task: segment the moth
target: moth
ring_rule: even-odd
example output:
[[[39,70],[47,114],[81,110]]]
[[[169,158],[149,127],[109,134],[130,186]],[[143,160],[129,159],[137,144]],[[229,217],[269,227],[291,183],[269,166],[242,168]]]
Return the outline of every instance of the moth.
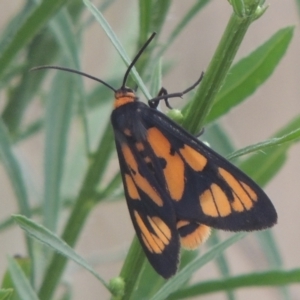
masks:
[[[195,249],[208,238],[211,228],[233,231],[249,231],[265,229],[274,225],[277,221],[277,213],[269,198],[259,186],[239,169],[188,132],[157,109],[159,103],[162,99],[170,109],[168,99],[182,96],[194,88],[200,83],[202,76],[190,87],[183,92],[168,94],[166,90],[162,89],[158,96],[148,101],[148,105],[139,101],[134,90],[126,86],[126,81],[133,66],[154,37],[153,33],[137,54],[125,73],[122,85],[119,89],[115,89],[106,82],[85,73],[67,68],[54,66],[43,66],[35,69],[52,68],[79,74],[98,81],[113,91],[115,95],[114,108],[111,115],[111,123],[114,131],[115,141],[126,199],[132,222],[141,245],[150,263],[157,273],[167,279],[176,273],[178,266],[181,246],[187,249]]]

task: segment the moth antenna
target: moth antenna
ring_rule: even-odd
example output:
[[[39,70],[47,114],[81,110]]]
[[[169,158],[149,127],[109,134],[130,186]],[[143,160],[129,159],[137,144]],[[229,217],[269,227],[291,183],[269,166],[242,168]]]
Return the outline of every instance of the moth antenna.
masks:
[[[113,91],[116,92],[116,89],[115,89],[110,85],[104,81],[98,78],[83,72],[73,69],[65,67],[56,66],[50,65],[46,65],[44,66],[35,67],[29,70],[31,71],[35,71],[45,69],[54,69],[77,74],[88,78],[101,83]]]
[[[147,47],[155,36],[156,34],[154,31],[152,34],[139,51],[134,58],[128,67],[124,76],[123,82],[121,88],[121,89],[124,88],[130,72],[132,68],[135,64],[136,62]]]

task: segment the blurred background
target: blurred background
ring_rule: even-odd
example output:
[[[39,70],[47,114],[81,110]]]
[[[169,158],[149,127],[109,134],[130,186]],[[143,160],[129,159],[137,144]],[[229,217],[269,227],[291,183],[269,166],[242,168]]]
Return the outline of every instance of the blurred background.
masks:
[[[265,140],[300,113],[300,84],[299,80],[300,60],[299,13],[296,1],[270,1],[270,6],[265,14],[251,25],[236,57],[236,61],[245,56],[265,41],[279,29],[288,26],[295,26],[294,37],[282,61],[268,81],[241,105],[222,118],[222,123],[232,138],[237,149]],[[231,14],[232,9],[227,1],[211,1],[192,21],[177,38],[163,57],[164,62],[171,63],[172,69],[163,79],[163,86],[170,91],[181,91],[197,79],[202,69],[205,72]],[[111,203],[105,202],[95,208],[87,221],[76,247],[76,251],[90,261],[95,262],[97,271],[107,280],[118,275],[134,234],[125,201],[116,201]],[[300,222],[300,198],[298,189],[300,176],[300,145],[296,144],[288,153],[287,163],[265,189],[277,210],[280,219],[273,230],[286,269],[292,269],[300,266],[300,240],[299,236]],[[111,79],[112,67],[124,72],[125,67],[100,25],[94,22],[85,33],[82,45],[82,53],[80,57],[83,71],[107,81]],[[133,40],[138,36],[136,30],[138,22],[136,1],[116,1],[106,10],[104,15],[132,58],[135,50],[130,44],[129,35]],[[32,174],[29,179],[37,189],[30,192],[35,199],[42,197],[44,141],[42,132],[15,147],[17,155],[25,162],[23,167]],[[261,271],[265,266],[258,249],[257,242],[251,233],[246,238],[225,252],[233,275],[251,271]],[[86,271],[70,262],[65,276],[74,286],[74,299],[108,299],[109,295],[103,286]],[[7,268],[6,255],[24,254],[25,250],[23,232],[15,226],[0,233],[0,277]],[[9,215],[17,212],[17,205],[10,181],[0,164],[0,220],[5,220]],[[161,44],[177,23],[195,1],[173,1],[160,40]],[[257,296],[263,299],[281,299],[280,294],[271,288],[251,288],[237,291],[237,299],[252,299]],[[0,4],[0,28],[3,28],[9,19],[18,12],[23,5],[23,1],[2,0]],[[197,278],[206,280],[219,276],[216,267],[211,262],[197,273]],[[42,106],[33,103],[26,114],[27,119],[43,114]],[[300,287],[293,284],[290,288],[292,299],[300,299]],[[221,294],[214,294],[200,299],[227,299]],[[99,129],[101,124],[96,111],[91,118],[91,123],[99,122]],[[80,132],[80,126],[72,128],[73,137]],[[87,90],[96,83],[86,80],[85,85]],[[172,102],[172,107],[180,107],[181,100]],[[1,107],[4,106],[6,95],[2,93]],[[92,14],[86,9],[85,17],[90,18]],[[76,166],[68,172],[76,172]],[[117,167],[116,155],[113,161]],[[92,141],[92,145],[96,145],[98,141]],[[77,163],[73,157],[72,165]]]

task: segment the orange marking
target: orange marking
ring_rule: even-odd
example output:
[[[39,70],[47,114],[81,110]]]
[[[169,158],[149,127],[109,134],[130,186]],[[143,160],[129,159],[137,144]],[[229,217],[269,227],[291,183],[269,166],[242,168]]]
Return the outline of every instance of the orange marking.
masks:
[[[151,243],[150,245],[154,250],[155,253],[162,253],[165,247],[165,246],[162,240],[157,237],[156,235],[152,234],[151,235],[154,241],[154,242],[153,246]]]
[[[207,163],[207,158],[205,157],[201,154],[191,147],[187,145],[184,145],[184,147],[180,149],[180,152],[183,157],[188,165],[194,170],[197,171],[202,171],[206,165]]]
[[[127,128],[126,127],[123,131],[126,136],[131,136],[132,135],[131,131]]]
[[[137,186],[142,190],[159,206],[163,206],[163,202],[161,198],[157,192],[153,188],[149,183],[138,171],[138,166],[136,161],[131,151],[128,146],[124,144],[121,148],[126,162],[130,169],[132,169],[134,172],[131,173],[131,175],[136,186]]]
[[[154,217],[150,218],[148,215],[148,219],[151,225],[159,239],[166,245],[169,244],[171,237],[171,231],[167,225],[158,217]]]
[[[231,207],[227,197],[223,191],[218,185],[213,183],[211,186],[211,190],[213,195],[213,198],[217,207],[217,209],[219,213],[219,215],[223,217],[229,215],[231,212]]]
[[[163,169],[169,192],[172,199],[177,201],[181,200],[184,190],[185,183],[184,174],[184,163],[178,154],[176,153],[173,155],[170,154],[171,148],[172,147],[170,143],[167,139],[157,128],[153,127],[153,128],[148,129],[148,134],[147,139],[152,148],[154,152],[157,156],[166,159],[166,167]]]
[[[240,181],[241,184],[246,191],[249,195],[253,201],[257,201],[258,199],[257,195],[253,189],[252,189],[246,184]]]
[[[208,238],[211,232],[211,228],[205,225],[199,224],[198,228],[195,231],[184,237],[181,237],[181,244],[185,249],[192,250],[196,249],[199,245],[205,242]]]
[[[147,163],[151,163],[151,160],[149,156],[145,156],[147,157],[144,157],[144,161]]]
[[[251,209],[253,207],[253,203],[250,197],[246,191],[243,185],[230,174],[229,172],[222,168],[219,168],[219,172],[223,178],[231,188],[236,196],[237,196],[247,210]]]
[[[242,203],[236,195],[234,193],[234,200],[231,204],[232,207],[235,211],[240,212],[244,211],[245,208],[244,207]]]
[[[136,145],[137,150],[139,151],[143,151],[144,150],[144,146],[143,143],[139,142],[137,142]]]
[[[177,229],[181,229],[180,228],[185,226],[189,224],[190,224],[190,222],[185,220],[179,220],[176,225]]]
[[[125,175],[125,184],[129,195],[132,200],[140,200],[140,195],[139,197],[138,191],[130,175],[126,174]]]
[[[117,108],[123,105],[125,105],[129,103],[134,102],[136,98],[136,95],[132,92],[128,92],[118,91],[115,93],[115,97],[114,108]]]
[[[210,189],[208,189],[202,193],[199,198],[201,208],[202,208],[204,214],[208,215],[212,217],[218,217],[219,215],[216,205],[214,201],[212,193]]]
[[[134,215],[137,223],[142,233],[143,242],[144,241],[146,246],[150,252],[158,253],[162,253],[162,252],[164,248],[163,242],[156,236],[149,231],[142,219],[137,211],[134,211]]]
[[[150,245],[143,234],[141,236],[143,240],[144,243],[150,252],[153,253],[154,252]]]

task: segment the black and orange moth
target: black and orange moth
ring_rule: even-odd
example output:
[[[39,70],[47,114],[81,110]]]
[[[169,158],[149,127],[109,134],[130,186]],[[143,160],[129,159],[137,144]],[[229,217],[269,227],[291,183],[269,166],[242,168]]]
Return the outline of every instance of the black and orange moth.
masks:
[[[115,92],[114,108],[111,115],[111,122],[113,127],[116,146],[128,209],[137,235],[143,249],[152,267],[164,278],[168,278],[176,273],[179,261],[180,249],[180,244],[187,249],[195,249],[207,239],[210,233],[210,227],[218,229],[233,231],[249,231],[265,229],[274,225],[277,220],[277,215],[274,207],[268,197],[258,185],[244,173],[158,110],[159,101],[164,100],[169,108],[168,98],[180,97],[194,88],[200,83],[202,76],[194,85],[182,92],[169,94],[163,88],[158,96],[148,101],[148,105],[140,102],[134,90],[125,86],[129,74],[135,63],[156,34],[152,35],[138,53],[126,71],[121,88],[116,89],[103,81],[87,74],[71,69],[54,66],[44,66],[37,69],[52,68],[72,72],[97,80]]]

